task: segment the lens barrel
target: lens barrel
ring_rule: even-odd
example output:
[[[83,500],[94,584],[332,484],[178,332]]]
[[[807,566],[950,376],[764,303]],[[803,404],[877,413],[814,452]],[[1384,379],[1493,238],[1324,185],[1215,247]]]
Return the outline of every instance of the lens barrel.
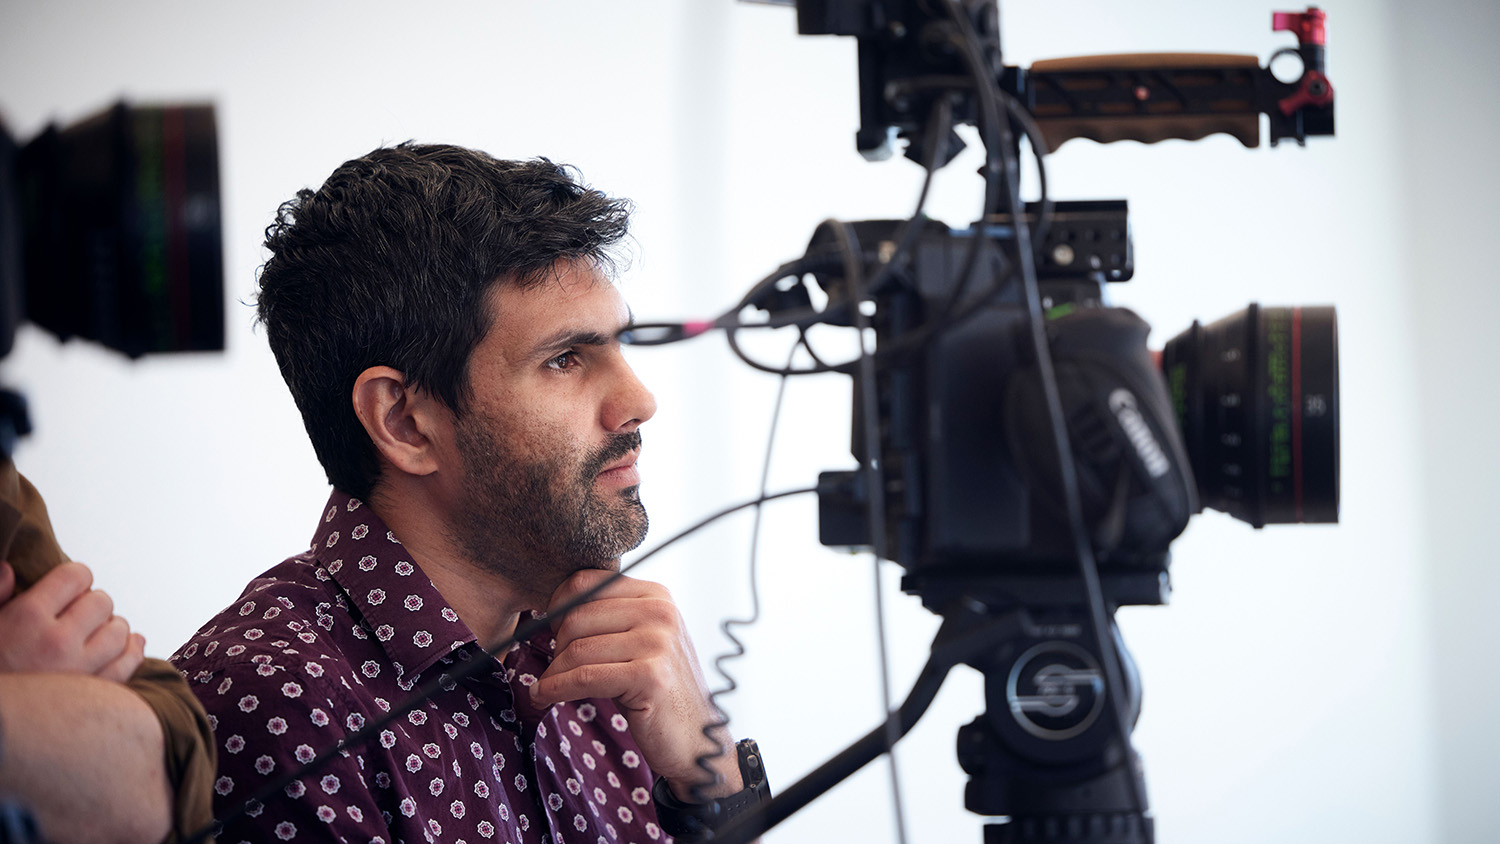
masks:
[[[15,164],[24,268],[24,317],[66,340],[75,336],[98,342],[133,357],[156,352],[215,351],[224,348],[223,281],[218,161],[215,118],[212,105],[133,106],[122,103],[66,128],[50,127],[18,151]]]
[[[1337,522],[1339,502],[1338,368],[1336,315],[1333,307],[1250,307],[1206,326],[1196,323],[1166,344],[1162,364],[1202,503],[1259,528],[1266,524]]]

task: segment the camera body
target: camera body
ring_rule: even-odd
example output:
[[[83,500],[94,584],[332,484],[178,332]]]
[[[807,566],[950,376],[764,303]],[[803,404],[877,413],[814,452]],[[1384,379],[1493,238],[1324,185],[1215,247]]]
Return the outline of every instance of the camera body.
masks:
[[[1130,279],[1135,270],[1125,201],[1058,202],[1048,212],[1038,248],[1037,285],[1079,493],[1082,522],[1111,605],[1164,603],[1169,593],[1169,544],[1205,505],[1253,525],[1338,521],[1339,464],[1336,312],[1332,307],[1248,308],[1206,326],[1196,323],[1167,342],[1159,359],[1146,345],[1149,326],[1129,310],[1108,306],[1107,286]],[[856,295],[873,304],[875,402],[864,401],[864,379],[854,378],[852,452],[865,468],[820,475],[820,542],[832,546],[880,547],[907,570],[906,588],[936,610],[954,596],[939,583],[1003,589],[1000,604],[1077,606],[1084,601],[1053,431],[1045,406],[1026,305],[1011,262],[1015,224],[1005,215],[991,215],[983,225],[958,232],[928,221],[901,266],[864,270],[878,284],[852,295],[845,273],[813,273],[832,304]],[[891,254],[901,223],[875,220],[847,225],[862,255]],[[879,537],[870,528],[872,476],[880,482]],[[816,233],[808,253],[828,251],[827,228]],[[1043,211],[1032,204],[1026,225],[1035,228]],[[872,430],[880,440],[872,450],[866,438]]]
[[[908,588],[920,592],[934,580],[992,578],[1001,573],[1020,604],[1083,601],[1076,589],[1076,552],[1056,471],[1057,459],[1032,352],[1027,311],[1017,285],[1002,283],[1012,274],[1004,245],[1015,231],[1011,220],[995,215],[980,227],[957,232],[932,222],[917,237],[907,264],[882,274],[879,286],[866,294],[875,304],[870,319],[876,341],[877,449],[886,554],[908,570]],[[1127,310],[1106,306],[1105,285],[1132,276],[1132,254],[1124,201],[1059,203],[1049,216],[1038,280],[1082,494],[1084,514],[1112,603],[1157,604],[1165,599],[1168,546],[1198,508],[1191,471],[1164,382],[1146,346],[1147,324]],[[820,478],[820,540],[828,546],[871,546],[876,541],[869,527],[868,472],[825,472]],[[864,222],[851,226],[863,253],[889,251],[899,223]],[[868,453],[866,403],[856,394],[851,451],[864,462]],[[816,278],[833,300],[848,293],[847,280],[819,273]]]

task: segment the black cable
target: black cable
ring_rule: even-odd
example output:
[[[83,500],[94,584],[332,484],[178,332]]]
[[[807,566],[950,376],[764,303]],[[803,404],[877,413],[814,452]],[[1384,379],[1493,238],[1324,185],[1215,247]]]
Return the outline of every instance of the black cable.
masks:
[[[709,701],[712,709],[722,715],[718,722],[704,727],[702,734],[717,746],[713,731],[729,725],[731,719],[718,704],[719,698],[734,692],[739,686],[724,664],[742,658],[747,652],[743,642],[733,634],[732,627],[750,627],[760,619],[760,606],[757,570],[760,529],[764,507],[756,503],[752,522],[748,571],[751,606],[750,617],[742,619],[725,618],[720,626],[721,633],[734,645],[732,650],[716,657],[713,661],[715,670],[724,680],[727,686],[710,692]],[[787,385],[787,376],[781,376],[773,406],[758,495],[765,497],[778,424]],[[717,774],[708,763],[728,752],[720,749],[716,752],[698,757],[695,762],[713,782]],[[692,788],[693,802],[702,803],[708,802],[700,787]],[[790,367],[795,357],[800,340],[790,351],[787,366]]]
[[[1000,98],[1008,113],[1023,126],[1031,146],[1037,166],[1040,213],[1038,217],[1038,236],[1035,242],[1039,244],[1052,223],[1053,204],[1048,194],[1046,168],[1043,159],[1047,152],[1045,141],[1033,117],[1014,98],[1004,94],[996,86],[992,89]],[[988,203],[981,218],[975,225],[975,235],[959,274],[959,280],[933,324],[933,331],[940,331],[952,324],[951,318],[969,284],[980,245],[985,239],[980,233],[987,224],[989,216],[999,210]],[[1002,162],[998,168],[986,167],[987,183],[992,172],[1004,172],[1018,181],[1020,169]],[[983,301],[1000,289],[1005,279],[996,275],[996,282],[979,301]],[[1002,154],[1010,151],[1012,142],[1007,131],[994,142],[1005,145]],[[986,116],[995,120],[993,131],[1000,132],[998,113]],[[1012,218],[1020,222],[1020,215],[1012,206]],[[987,153],[991,148],[990,142],[986,142]],[[987,203],[991,200],[987,189]]]
[[[254,806],[261,806],[292,783],[316,771],[334,757],[363,745],[376,736],[381,728],[423,703],[443,689],[445,685],[459,682],[474,674],[492,667],[486,659],[470,659],[455,671],[428,682],[408,697],[354,733],[322,751],[306,764],[283,776],[248,800],[224,818],[214,821],[185,839],[184,844],[198,844],[224,825],[236,820]],[[624,575],[675,543],[714,522],[740,510],[782,498],[816,492],[818,487],[814,486],[766,495],[722,509],[669,538],[547,616],[519,622],[514,632],[489,647],[480,646],[485,655],[494,658],[515,643],[529,638],[584,603]]]
[[[889,659],[883,612],[883,593],[879,569],[880,562],[888,557],[885,533],[886,516],[880,450],[879,421],[874,357],[866,349],[866,334],[869,328],[868,319],[862,308],[855,307],[854,320],[860,345],[859,370],[864,453],[862,471],[865,477],[867,520],[871,534],[877,602],[876,610],[877,636],[881,673],[882,710],[886,715],[886,751],[890,756],[890,774],[898,841],[905,844],[904,803],[902,799],[894,748],[901,735],[893,718],[890,694]],[[834,231],[841,250],[845,257],[847,278],[851,291],[861,290],[863,265],[859,258],[859,245],[851,225],[837,222]]]
[[[899,709],[889,713],[887,720],[815,770],[779,793],[755,812],[741,816],[716,834],[713,840],[719,844],[744,844],[774,827],[881,755],[889,745],[889,737],[893,730],[900,738],[908,734],[930,706],[948,673],[958,664],[971,662],[981,654],[991,651],[1000,643],[1013,640],[1021,629],[1020,613],[1013,612],[992,617],[984,607],[977,605],[946,616],[929,649],[929,657]]]
[[[927,156],[921,163],[924,169],[924,176],[915,209],[910,217],[902,223],[894,238],[897,247],[882,262],[875,276],[864,290],[851,290],[851,300],[858,303],[866,293],[878,290],[888,276],[903,264],[906,257],[913,247],[927,218],[924,211],[936,171],[942,166],[938,162],[949,134],[953,127],[953,102],[949,96],[940,96],[935,102],[927,124],[927,133],[924,141]]]
[[[928,346],[934,336],[961,324],[980,310],[990,305],[993,297],[1003,291],[1010,279],[1010,269],[1002,264],[993,275],[993,281],[987,290],[973,298],[968,304],[959,306],[973,273],[981,245],[991,236],[987,222],[990,212],[987,208],[973,227],[973,236],[958,275],[958,283],[938,313],[915,330],[895,340],[876,353],[879,358],[898,357]],[[1024,106],[992,85],[992,91],[999,96],[1007,110],[1023,128],[1029,140],[1036,166],[1039,186],[1038,243],[1051,226],[1054,204],[1048,194],[1046,168],[1044,158],[1048,151],[1039,126]]]
[[[759,301],[769,289],[785,278],[798,276],[837,266],[838,256],[831,250],[812,250],[797,259],[783,263],[771,273],[757,281],[734,308],[713,319],[692,322],[633,323],[620,331],[617,335],[621,341],[630,345],[643,346],[665,345],[694,337],[713,329],[762,329],[815,324],[824,320],[825,312],[810,308],[782,313],[773,313],[765,323],[741,323],[738,316],[741,311]]]
[[[1033,350],[1048,410],[1064,493],[1071,537],[1087,597],[1088,610],[1103,665],[1117,731],[1128,755],[1132,752],[1123,673],[1114,643],[1096,563],[1084,521],[1075,465],[1047,337],[1030,240],[1019,195],[1018,168],[1011,151],[1009,125],[997,120],[999,153],[1003,160],[1007,184],[1006,198],[1015,224],[1016,253],[1021,271]],[[987,116],[998,111],[997,103],[1001,95],[997,85],[984,70],[981,41],[957,0],[943,0],[963,37],[965,59],[970,65],[980,89],[982,107]],[[1137,765],[1127,758],[1130,788],[1138,813],[1144,814],[1147,808],[1144,785]]]
[[[1049,194],[1047,171],[1044,159],[1049,150],[1039,125],[1022,103],[1001,91],[980,56],[976,62],[972,54],[968,56],[972,77],[933,77],[909,81],[910,86],[961,89],[973,87],[981,102],[981,121],[978,127],[986,155],[984,173],[986,189],[980,217],[973,226],[974,234],[959,270],[957,283],[937,315],[916,331],[897,340],[884,350],[877,350],[877,355],[900,355],[925,346],[933,336],[962,322],[987,304],[990,298],[1004,288],[1008,277],[1002,273],[996,273],[990,288],[961,310],[959,305],[972,277],[986,235],[988,219],[996,211],[1006,165],[996,152],[1001,146],[1008,152],[1012,143],[994,103],[996,99],[1023,129],[1034,157],[1038,180],[1038,245],[1050,229],[1054,206]],[[1019,170],[1013,166],[1010,181],[1019,187]],[[1019,223],[1025,222],[1012,207],[1012,217]],[[979,39],[969,26],[975,45]],[[962,50],[966,45],[961,40],[955,44]],[[969,22],[965,15],[960,27]],[[987,91],[994,100],[984,98]]]
[[[797,330],[799,334],[799,344],[814,363],[815,365],[829,367],[830,365],[823,361],[812,347],[807,335],[808,327],[803,327],[799,326]]]
[[[927,132],[924,142],[927,155],[923,162],[924,176],[917,203],[912,215],[901,223],[894,237],[895,247],[881,263],[869,285],[848,283],[848,267],[856,263],[863,269],[864,256],[858,253],[852,262],[848,254],[840,250],[849,290],[843,307],[857,309],[866,292],[876,289],[903,264],[927,220],[924,211],[946,137],[952,129],[953,102],[948,97],[940,97],[935,101],[927,126]],[[803,343],[814,363],[811,367],[795,369],[789,365],[779,370],[750,358],[740,347],[735,336],[738,326],[725,326],[726,337],[732,351],[743,362],[757,370],[779,375],[802,375],[828,373],[851,374],[859,364],[859,359],[832,366],[821,360],[809,343]],[[801,330],[826,319],[830,308],[824,311],[813,309],[779,315],[784,323],[796,324]],[[754,286],[732,313],[736,313],[763,293],[764,289],[790,274],[782,271],[798,262],[789,262]],[[827,253],[820,253],[820,260],[827,261]],[[861,358],[866,354],[861,340]]]
[[[768,288],[785,278],[810,273],[836,266],[839,259],[837,251],[829,247],[819,250],[810,250],[801,257],[784,263],[775,270],[755,283],[750,290],[726,316],[736,314],[741,309],[752,304],[760,298]],[[754,327],[752,324],[741,327]]]
[[[771,829],[881,755],[889,752],[891,734],[895,733],[898,739],[906,735],[930,706],[953,664],[941,662],[934,657],[924,666],[906,700],[878,726],[820,767],[775,796],[757,812],[739,818],[713,836],[715,844],[743,844]]]
[[[1008,275],[997,271],[989,288],[966,305],[959,305],[973,275],[984,242],[989,216],[994,213],[999,186],[990,187],[992,174],[1003,172],[1004,164],[986,165],[986,203],[973,227],[974,235],[962,261],[957,284],[935,316],[913,332],[874,352],[879,361],[906,354],[926,346],[933,336],[962,323],[987,304],[1008,283]],[[1055,205],[1049,194],[1047,171],[1044,159],[1049,151],[1039,125],[1021,102],[999,90],[992,82],[989,86],[1006,112],[1024,131],[1034,158],[1038,180],[1038,214],[1034,253],[1051,228]],[[734,335],[736,328],[784,327],[791,323],[803,328],[822,321],[825,313],[811,309],[783,314],[779,323],[736,326],[723,325],[732,351],[744,364],[769,374],[805,375],[832,372],[854,376],[859,360],[836,364],[822,363],[807,368],[778,368],[753,359],[741,349]],[[917,211],[904,222],[896,237],[897,247],[882,264],[874,279],[864,286],[865,291],[878,289],[890,273],[897,271],[921,231],[922,211],[936,166],[934,155],[930,154]],[[798,263],[790,262],[754,286],[740,307],[763,291],[764,287],[787,276],[782,270]],[[967,78],[937,77],[950,87],[973,87],[972,80]],[[929,128],[940,124],[944,135],[950,127],[942,116],[930,119]],[[992,131],[999,131],[998,107],[992,114]],[[927,142],[930,153],[940,149],[930,138]],[[1000,145],[997,141],[985,144],[987,152]],[[828,253],[820,253],[819,258],[827,262]],[[940,97],[939,106],[948,102]],[[981,139],[987,133],[981,128]]]
[[[737,332],[742,329],[764,327],[756,325],[725,328],[726,340],[733,354],[748,366],[756,370],[778,376],[786,376],[828,373],[844,373],[850,364],[829,365],[808,348],[809,354],[814,361],[814,366],[800,369],[787,366],[781,367],[765,364],[752,358],[740,345],[738,341]],[[799,332],[804,332],[808,326],[795,325]],[[774,327],[789,327],[784,324]],[[812,322],[820,322],[821,318]]]

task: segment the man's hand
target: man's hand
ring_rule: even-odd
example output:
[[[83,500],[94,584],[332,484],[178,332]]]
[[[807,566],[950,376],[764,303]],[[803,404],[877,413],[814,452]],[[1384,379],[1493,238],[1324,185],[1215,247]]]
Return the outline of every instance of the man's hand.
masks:
[[[69,562],[50,570],[27,591],[15,595],[15,573],[8,563],[0,562],[0,672],[60,672],[88,674],[123,683],[144,660],[144,637],[131,631],[126,620],[113,614],[113,601],[106,593],[92,588],[92,572],[81,563]]]
[[[685,626],[666,588],[652,583],[622,576],[554,624],[557,646],[555,659],[530,690],[536,706],[589,698],[612,698],[626,714],[630,731],[654,773],[665,777],[680,800],[693,801],[730,794],[743,789],[732,741],[724,728],[717,728],[713,742],[704,735],[704,727],[724,720],[709,702],[707,687]],[[603,570],[580,570],[568,578],[553,595],[547,612],[553,612],[614,574]],[[696,763],[697,757],[716,755],[706,763],[719,774],[716,783]]]

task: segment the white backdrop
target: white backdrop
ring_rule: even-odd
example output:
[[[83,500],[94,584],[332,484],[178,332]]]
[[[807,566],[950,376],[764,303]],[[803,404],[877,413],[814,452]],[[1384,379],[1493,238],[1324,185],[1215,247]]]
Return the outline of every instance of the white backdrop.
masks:
[[[1049,160],[1054,197],[1130,199],[1137,254],[1137,279],[1116,293],[1155,325],[1154,342],[1248,304],[1336,304],[1342,344],[1343,523],[1336,527],[1252,529],[1211,513],[1198,518],[1176,546],[1172,607],[1124,609],[1119,616],[1145,682],[1145,711],[1136,733],[1163,842],[1479,842],[1500,839],[1500,821],[1482,809],[1496,791],[1500,734],[1492,598],[1500,584],[1486,539],[1500,459],[1490,429],[1498,295],[1485,249],[1496,227],[1497,170],[1488,152],[1500,124],[1493,94],[1500,12],[1488,1],[1345,3],[1330,7],[1330,73],[1338,93],[1339,137],[1286,148],[1247,150],[1223,136],[1196,143],[1067,145]],[[46,495],[66,550],[89,563],[157,655],[167,655],[254,575],[305,545],[327,488],[250,308],[262,232],[278,204],[346,159],[407,138],[468,144],[505,157],[544,155],[579,166],[592,184],[638,202],[634,257],[625,292],[642,318],[716,314],[775,264],[800,253],[818,221],[905,216],[916,196],[918,169],[904,160],[868,165],[851,148],[857,112],[852,40],[796,37],[792,10],[711,0],[401,3],[20,2],[0,5],[0,112],[23,139],[53,120],[71,122],[113,101],[212,100],[219,112],[229,333],[226,354],[130,362],[27,329],[0,374],[29,397],[37,429],[16,458]],[[739,734],[761,739],[775,784],[784,787],[880,720],[872,563],[819,548],[811,499],[768,506],[760,566],[763,621],[744,634],[750,654],[731,668],[743,690],[725,700]],[[776,381],[736,364],[715,338],[633,355],[660,402],[642,460],[655,541],[756,490]],[[1009,63],[1085,53],[1181,50],[1269,54],[1292,39],[1271,33],[1264,1],[1005,0],[1002,9]],[[980,820],[964,812],[953,734],[983,707],[978,676],[961,669],[897,755],[908,841],[978,841]],[[705,663],[727,648],[716,623],[747,610],[748,516],[715,527],[639,570],[671,586],[695,628]],[[792,384],[771,471],[773,490],[810,485],[819,469],[848,467],[848,383],[826,375]],[[768,842],[897,841],[889,773],[881,762],[774,831]],[[893,685],[904,691],[937,624],[885,569]],[[969,157],[940,176],[931,210],[956,225],[972,217],[979,193]]]

